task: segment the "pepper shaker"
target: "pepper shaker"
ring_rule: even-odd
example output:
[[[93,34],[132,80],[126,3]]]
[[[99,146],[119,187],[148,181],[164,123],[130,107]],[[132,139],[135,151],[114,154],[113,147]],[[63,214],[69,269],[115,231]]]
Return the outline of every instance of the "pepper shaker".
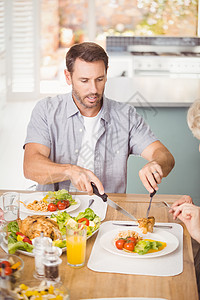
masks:
[[[52,246],[50,246],[47,248],[45,250],[44,260],[43,262],[44,266],[44,270],[45,278],[47,282],[58,282],[60,281],[59,270],[59,264],[61,264],[62,260],[59,258],[62,253],[62,251],[60,248]]]

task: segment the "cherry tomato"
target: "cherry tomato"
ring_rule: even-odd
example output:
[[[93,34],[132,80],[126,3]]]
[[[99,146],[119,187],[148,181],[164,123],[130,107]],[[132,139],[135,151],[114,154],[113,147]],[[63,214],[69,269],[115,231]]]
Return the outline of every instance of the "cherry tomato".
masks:
[[[5,271],[5,275],[9,275],[12,274],[12,270],[10,266],[9,268],[8,266],[3,270]]]
[[[132,241],[128,241],[124,243],[124,248],[123,246],[124,249],[129,251],[133,251],[135,247],[135,243],[132,242]]]
[[[5,266],[6,267],[10,267],[11,265],[9,261],[1,261],[0,266],[1,267],[3,263]]]
[[[57,206],[53,203],[50,203],[48,206],[48,211],[56,211],[57,210]]]
[[[66,204],[64,202],[58,201],[57,206],[58,209],[60,210],[64,210],[66,208]]]
[[[89,226],[89,220],[86,218],[82,218],[78,220],[78,223],[83,223],[87,226]]]
[[[116,247],[120,250],[122,250],[126,241],[124,239],[120,239],[115,242]]]
[[[122,250],[126,241],[124,239],[120,239],[115,242],[116,247],[120,250]]]
[[[23,242],[26,242],[32,245],[32,241],[27,237],[26,236],[23,240]]]
[[[71,205],[70,204],[69,200],[62,200],[62,202],[66,204],[66,208],[67,208]]]
[[[135,244],[136,242],[136,238],[134,237],[130,237],[126,238],[126,240],[133,241]]]

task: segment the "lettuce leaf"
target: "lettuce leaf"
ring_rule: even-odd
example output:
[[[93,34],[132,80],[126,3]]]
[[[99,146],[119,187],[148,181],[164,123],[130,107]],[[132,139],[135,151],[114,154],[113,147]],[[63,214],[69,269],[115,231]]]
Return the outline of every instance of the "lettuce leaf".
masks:
[[[10,254],[14,254],[17,250],[21,250],[29,252],[32,252],[33,248],[33,245],[30,244],[26,242],[20,241],[13,243],[12,244],[8,243],[8,251]]]
[[[134,251],[140,255],[146,254],[151,248],[151,242],[149,241],[140,240],[136,245],[134,249]]]
[[[160,242],[156,241],[140,240],[136,245],[134,249],[134,251],[140,255],[144,255],[145,254],[151,249],[157,250],[163,245]]]
[[[17,235],[15,233],[11,233],[10,235],[9,233],[8,240],[8,244],[12,244],[17,242]]]
[[[51,217],[49,218],[53,218],[56,221],[59,226],[59,230],[60,230],[62,235],[65,235],[66,234],[66,230],[65,225],[67,221],[71,218],[73,218],[65,211],[61,212],[56,213],[58,214],[51,214]]]
[[[99,228],[100,224],[101,224],[101,220],[99,216],[96,215],[93,221],[96,225],[96,229]]]
[[[96,215],[92,209],[90,208],[86,208],[84,212],[80,212],[76,218],[74,219],[77,221],[82,218],[86,218],[91,221],[95,221],[94,220],[96,216]]]
[[[71,206],[72,205],[77,204],[77,203],[72,197],[72,196],[67,190],[63,189],[61,190],[56,191],[52,192],[54,191],[50,191],[46,194],[48,195],[50,199],[54,199],[60,201],[65,200],[69,200]]]
[[[58,248],[62,248],[66,247],[66,240],[57,240],[53,241],[53,246],[60,247]]]
[[[7,228],[8,232],[15,233],[19,231],[19,227],[17,221],[11,221],[13,222],[9,222],[7,226]]]
[[[90,208],[86,208],[84,212],[80,212],[77,217],[71,217],[66,211],[62,212],[58,212],[56,216],[56,214],[51,214],[51,218],[53,218],[57,222],[59,226],[59,230],[60,230],[62,235],[66,235],[66,227],[65,227],[67,222],[70,218],[76,221],[77,221],[82,218],[86,218],[90,221],[93,221],[95,224],[95,226],[88,226],[87,235],[88,236],[92,235],[92,233],[100,227],[101,221],[100,217],[96,215],[92,209]]]
[[[160,246],[161,248],[162,244],[161,243],[157,241],[153,241],[152,243],[151,241],[151,249],[158,250]]]
[[[57,214],[51,214],[51,218],[57,219],[57,223],[59,224],[63,223],[67,223],[65,222],[70,218],[72,217],[65,211],[62,212],[58,212]]]

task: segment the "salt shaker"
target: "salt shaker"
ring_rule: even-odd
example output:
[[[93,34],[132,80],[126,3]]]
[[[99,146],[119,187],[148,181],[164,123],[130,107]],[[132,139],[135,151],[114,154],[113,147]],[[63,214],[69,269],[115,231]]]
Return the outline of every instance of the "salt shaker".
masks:
[[[45,249],[44,262],[43,260],[44,268],[45,278],[47,282],[58,282],[60,281],[59,270],[59,264],[61,264],[62,260],[59,258],[62,253],[62,251],[61,249],[57,247],[49,246],[49,247]]]
[[[44,237],[43,232],[40,235],[40,237],[36,237],[32,242],[34,247],[33,252],[35,259],[35,270],[34,277],[37,278],[44,278],[44,267],[43,263],[44,257],[45,248],[50,247],[48,246],[52,244],[52,240],[50,238],[46,237]]]

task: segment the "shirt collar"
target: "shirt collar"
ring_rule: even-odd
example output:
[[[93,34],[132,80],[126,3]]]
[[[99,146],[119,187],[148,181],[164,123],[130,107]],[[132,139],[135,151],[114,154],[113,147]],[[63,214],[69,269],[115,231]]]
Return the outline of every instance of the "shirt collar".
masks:
[[[80,112],[74,101],[72,96],[72,92],[68,94],[67,101],[70,104],[68,105],[67,106],[67,118],[68,118]],[[103,97],[103,104],[101,110],[102,110],[101,114],[101,118],[108,122],[110,121],[110,115],[109,104],[107,99],[104,94]]]
[[[109,123],[110,119],[110,111],[108,99],[104,96],[106,95],[103,95],[103,102],[102,109],[101,118],[105,120],[105,121]]]
[[[67,95],[67,101],[69,105],[67,105],[67,113],[66,111],[67,118],[68,118],[74,115],[79,112],[79,110],[74,101],[72,96],[72,92],[68,94]]]

